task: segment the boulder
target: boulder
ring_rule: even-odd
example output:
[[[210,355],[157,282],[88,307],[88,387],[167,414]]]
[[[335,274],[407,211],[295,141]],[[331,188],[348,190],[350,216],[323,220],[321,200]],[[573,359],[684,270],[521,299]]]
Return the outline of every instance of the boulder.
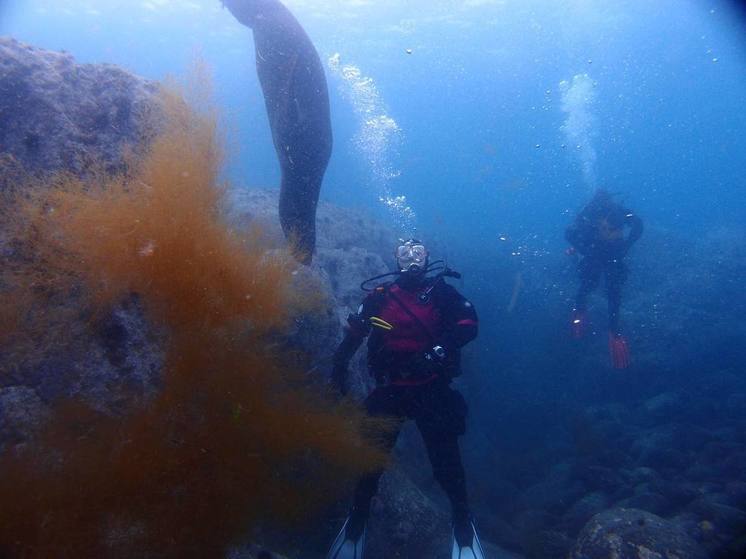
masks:
[[[741,535],[746,527],[746,513],[739,509],[728,505],[721,502],[715,494],[709,496],[700,498],[690,504],[687,508],[693,514],[701,521],[707,522],[711,526],[714,533],[722,540],[726,541],[738,535]],[[727,496],[723,495],[721,500],[727,500]]]
[[[618,508],[605,511],[593,517],[582,530],[570,554],[570,559],[607,559],[611,557],[618,559],[706,559],[707,553],[676,524],[644,511],[633,509]]]
[[[144,125],[144,118],[153,108],[153,95],[157,88],[155,83],[133,75],[117,66],[106,64],[77,64],[71,55],[37,48],[3,36],[0,40],[0,154],[17,162],[27,171],[37,175],[64,170],[80,175],[90,172],[92,164],[103,165],[106,171],[119,170],[122,164],[123,147],[141,145],[150,132]]]
[[[91,172],[113,172],[123,169],[125,151],[147,145],[152,133],[149,116],[158,108],[155,100],[156,84],[110,64],[77,64],[71,55],[37,48],[4,36],[0,41],[0,160],[4,172],[0,174],[0,191],[22,175],[42,177],[62,171],[85,177]],[[116,414],[130,408],[134,403],[153,394],[156,388],[162,363],[162,352],[155,333],[146,323],[134,296],[131,301],[125,301],[109,316],[104,318],[95,336],[76,340],[77,347],[63,355],[39,355],[37,361],[20,367],[0,360],[0,386],[5,386],[4,404],[0,409],[0,424],[19,426],[11,411],[34,401],[30,409],[38,420],[45,417],[50,403],[62,397],[79,397],[99,411]],[[20,443],[32,432],[28,423],[25,428],[0,431],[0,450],[6,442]],[[3,236],[0,223],[0,245]]]
[[[396,468],[392,468],[384,474],[381,480],[378,496],[372,506],[366,549],[366,557],[373,559],[385,559],[419,557],[426,557],[434,559],[445,559],[450,557],[451,533],[449,515],[439,508],[418,488]]]

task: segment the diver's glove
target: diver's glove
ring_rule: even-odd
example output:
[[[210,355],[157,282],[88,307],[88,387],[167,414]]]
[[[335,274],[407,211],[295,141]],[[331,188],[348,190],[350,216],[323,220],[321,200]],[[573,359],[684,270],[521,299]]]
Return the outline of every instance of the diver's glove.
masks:
[[[629,367],[631,362],[629,348],[626,338],[621,334],[610,331],[609,334],[609,349],[612,366],[616,369],[625,369]]]
[[[437,345],[415,358],[412,367],[413,372],[418,376],[441,375],[445,372],[446,358],[446,351],[441,345]]]
[[[347,318],[348,328],[349,326],[350,330],[356,334],[363,333],[367,333],[370,329],[370,324],[368,320],[358,313],[350,313]]]

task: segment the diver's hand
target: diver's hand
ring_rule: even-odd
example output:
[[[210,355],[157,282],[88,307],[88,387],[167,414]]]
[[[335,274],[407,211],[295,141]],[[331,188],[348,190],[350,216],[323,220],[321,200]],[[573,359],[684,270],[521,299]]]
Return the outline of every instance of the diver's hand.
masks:
[[[437,345],[416,358],[412,368],[416,374],[421,376],[432,375],[442,375],[445,371],[446,350],[441,346]]]
[[[347,321],[350,331],[360,336],[367,336],[371,329],[371,320],[358,313],[350,313],[347,318]]]

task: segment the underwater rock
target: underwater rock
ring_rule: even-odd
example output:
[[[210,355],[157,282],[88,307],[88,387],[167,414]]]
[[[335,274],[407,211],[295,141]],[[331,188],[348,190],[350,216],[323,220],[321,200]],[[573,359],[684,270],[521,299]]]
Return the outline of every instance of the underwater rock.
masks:
[[[43,177],[62,172],[84,177],[90,172],[116,172],[123,170],[125,150],[146,146],[151,135],[147,122],[155,107],[156,84],[109,64],[77,64],[71,55],[37,48],[8,37],[0,37],[0,159],[4,167],[0,177],[0,190],[31,175]],[[125,302],[103,321],[99,336],[93,339],[79,339],[77,348],[63,356],[40,356],[35,362],[24,367],[7,370],[7,362],[0,359],[0,385],[24,387],[34,390],[45,409],[55,399],[80,397],[99,411],[117,414],[132,405],[133,401],[154,392],[162,362],[162,351],[149,330],[135,301]],[[11,420],[0,409],[0,424]],[[5,396],[10,400],[23,392],[11,392]],[[2,225],[0,223],[0,246],[4,243]]]
[[[156,85],[111,64],[77,64],[71,55],[37,48],[8,37],[0,37],[0,153],[20,163],[27,172],[39,174],[67,171],[80,175],[85,174],[93,164],[103,164],[107,171],[118,170],[122,164],[122,148],[140,145],[148,133],[142,118],[152,109]]]
[[[321,200],[317,208],[316,252],[313,264],[307,270],[297,269],[298,273],[309,274],[317,279],[318,284],[323,286],[326,297],[325,309],[307,323],[299,324],[294,340],[311,355],[314,370],[317,374],[328,375],[331,368],[331,357],[343,335],[343,328],[349,313],[356,312],[365,295],[359,284],[364,280],[391,270],[387,264],[396,242],[396,236],[392,230],[361,212],[342,208]],[[277,190],[234,188],[227,197],[224,212],[227,222],[233,227],[243,230],[259,227],[268,245],[279,249],[285,242],[276,211],[279,195]],[[361,349],[350,362],[350,392],[362,397],[371,383],[365,362],[365,352]]]
[[[371,516],[367,538],[366,557],[373,559],[388,559],[396,557],[426,557],[434,559],[445,559],[450,556],[450,524],[448,515],[434,503],[397,468],[391,468],[381,479],[378,496],[371,509]],[[398,540],[391,535],[399,535]]]
[[[77,64],[71,55],[40,49],[8,37],[0,38],[0,153],[7,168],[42,176],[64,171],[82,176],[102,163],[106,172],[122,170],[124,150],[146,145],[151,133],[148,117],[154,113],[157,85],[110,64]],[[127,408],[125,394],[150,394],[157,383],[163,354],[135,301],[123,305],[103,320],[97,339],[85,340],[86,349],[61,359],[46,359],[25,371],[5,371],[0,386],[32,386],[43,404],[56,398],[82,395],[100,411]],[[397,239],[389,229],[363,214],[321,202],[318,209],[317,258],[312,270],[303,271],[303,282],[312,281],[326,297],[322,311],[298,320],[284,342],[310,354],[313,371],[323,375],[330,369],[329,359],[341,337],[347,314],[355,310],[365,294],[358,288],[361,280],[387,271],[384,261]],[[243,231],[259,225],[267,245],[279,248],[285,245],[277,215],[278,191],[234,189],[227,198],[224,213],[230,225]],[[369,381],[364,365],[364,351],[360,351],[351,365],[351,382],[361,393]],[[5,173],[0,182],[13,180],[15,173]]]
[[[75,400],[86,403],[91,409],[106,415],[119,415],[127,412],[155,395],[159,385],[164,353],[158,337],[134,301],[121,303],[105,320],[95,336],[83,335],[75,340],[74,346],[48,355],[39,355],[27,363],[15,364],[0,354],[0,383],[2,396],[0,402],[0,450],[7,444],[24,444],[49,416],[52,408],[62,400]],[[69,324],[71,330],[77,328],[77,324]]]
[[[122,169],[123,155],[128,146],[146,146],[149,133],[146,117],[152,112],[157,85],[107,64],[77,65],[70,55],[42,50],[4,37],[0,41],[0,158],[19,174],[6,173],[0,181],[0,188],[25,172],[44,177],[61,171],[84,177],[94,171],[116,172]],[[148,323],[135,295],[98,321],[95,331],[77,339],[75,347],[56,355],[41,358],[25,368],[9,370],[0,359],[0,402],[0,450],[7,444],[21,445],[30,438],[59,399],[71,398],[83,401],[98,412],[118,417],[158,392],[164,360],[163,336]],[[386,272],[397,237],[391,230],[363,214],[321,202],[317,213],[317,253],[312,267],[295,270],[299,284],[315,283],[325,297],[320,312],[298,318],[281,342],[309,354],[311,365],[309,371],[324,379],[331,368],[330,357],[342,335],[347,314],[356,310],[364,295],[359,286],[362,280]],[[429,557],[448,556],[450,528],[448,518],[440,505],[431,502],[404,474],[393,472],[382,481],[383,506],[395,512],[396,525],[382,528],[397,530],[410,548],[433,550]],[[243,231],[259,225],[269,248],[285,246],[277,216],[278,193],[274,191],[236,189],[230,193],[223,214],[231,226]],[[362,395],[370,383],[365,364],[365,352],[361,350],[351,364],[352,392]],[[389,541],[381,534],[377,557],[394,557]],[[3,236],[0,230],[0,250],[5,250]],[[370,557],[377,556],[375,544]]]
[[[583,528],[569,557],[571,559],[605,559],[611,557],[619,559],[704,559],[708,556],[704,549],[693,540],[676,524],[644,511],[623,508],[609,510],[594,516]]]
[[[706,496],[695,501],[688,506],[688,510],[696,516],[700,521],[704,521],[711,524],[714,532],[724,544],[734,537],[741,534],[746,527],[746,515],[743,511],[731,506],[717,502],[714,496]]]

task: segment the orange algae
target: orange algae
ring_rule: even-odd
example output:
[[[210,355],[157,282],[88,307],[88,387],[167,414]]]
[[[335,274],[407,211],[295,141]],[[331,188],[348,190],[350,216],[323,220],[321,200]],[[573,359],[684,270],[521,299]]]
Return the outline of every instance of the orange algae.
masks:
[[[340,481],[380,465],[384,455],[362,433],[379,427],[368,423],[361,412],[348,405],[337,405],[309,387],[272,341],[297,313],[314,310],[290,289],[292,256],[266,251],[259,235],[235,233],[221,222],[218,209],[225,189],[217,183],[223,152],[213,111],[196,111],[175,90],[162,91],[158,132],[140,159],[129,159],[126,171],[114,177],[100,173],[92,180],[63,175],[6,192],[2,209],[7,247],[0,282],[0,335],[4,372],[43,354],[72,351],[119,302],[135,293],[152,326],[163,331],[166,356],[161,390],[151,402],[121,418],[98,412],[82,401],[59,401],[49,424],[22,449],[6,450],[0,457],[0,555],[18,557],[221,557],[227,546],[245,536],[258,523],[267,519],[297,521],[333,497]]]

